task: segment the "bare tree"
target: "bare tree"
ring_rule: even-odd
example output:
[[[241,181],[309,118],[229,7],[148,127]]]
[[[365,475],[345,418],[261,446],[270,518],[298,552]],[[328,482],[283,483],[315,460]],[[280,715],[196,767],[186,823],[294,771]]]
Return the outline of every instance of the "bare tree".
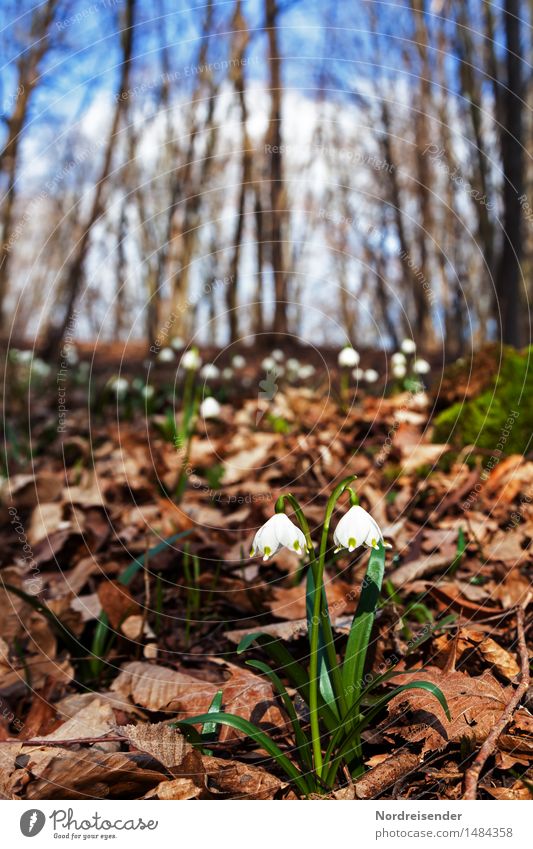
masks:
[[[43,352],[44,357],[51,358],[57,353],[74,309],[83,283],[85,263],[90,243],[91,234],[94,226],[104,211],[104,189],[111,172],[114,151],[125,103],[128,98],[128,89],[131,72],[135,19],[136,0],[125,0],[124,21],[121,32],[122,52],[120,79],[114,112],[108,136],[100,173],[95,185],[94,194],[88,217],[83,225],[81,234],[63,280],[59,297],[61,305],[59,318],[57,322],[54,317],[48,330]]]
[[[1,241],[0,246],[0,329],[5,325],[4,305],[9,278],[13,217],[16,195],[16,183],[19,161],[20,144],[31,100],[40,80],[40,70],[42,62],[53,43],[52,37],[54,17],[58,6],[58,0],[47,0],[42,6],[36,7],[32,14],[30,29],[28,35],[29,47],[20,53],[16,62],[16,85],[13,111],[5,121],[7,129],[7,137],[4,147],[0,153],[0,174],[7,185],[0,210]]]

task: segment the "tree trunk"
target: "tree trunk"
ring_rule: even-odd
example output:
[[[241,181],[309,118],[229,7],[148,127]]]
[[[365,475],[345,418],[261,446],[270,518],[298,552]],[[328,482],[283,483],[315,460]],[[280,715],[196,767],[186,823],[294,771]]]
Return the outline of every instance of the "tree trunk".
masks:
[[[506,62],[507,76],[505,97],[502,97],[505,123],[502,128],[501,139],[503,175],[503,211],[504,239],[496,280],[497,302],[495,306],[495,316],[500,328],[502,343],[520,346],[520,311],[522,242],[521,221],[521,202],[524,186],[524,174],[522,137],[523,133],[523,98],[524,94],[523,71],[520,25],[520,5],[518,0],[505,0],[504,11],[504,25],[506,37]]]
[[[114,150],[124,105],[127,100],[127,91],[130,77],[135,19],[135,0],[126,0],[124,27],[122,31],[122,49],[123,55],[120,82],[113,119],[106,146],[101,172],[96,184],[91,209],[73,258],[68,268],[64,281],[61,295],[64,303],[62,314],[57,324],[52,321],[42,355],[49,359],[56,356],[60,348],[62,340],[74,310],[83,282],[85,261],[87,256],[92,228],[103,212],[103,190],[109,178]]]
[[[278,38],[277,16],[278,12],[276,0],[265,0],[265,13],[269,53],[269,83],[271,102],[270,122],[268,134],[269,148],[268,152],[270,187],[270,237],[272,270],[274,281],[275,304],[272,331],[278,334],[285,334],[287,330],[287,304],[286,279],[283,255],[283,210],[284,200],[281,120],[282,100],[281,77],[281,65]]]

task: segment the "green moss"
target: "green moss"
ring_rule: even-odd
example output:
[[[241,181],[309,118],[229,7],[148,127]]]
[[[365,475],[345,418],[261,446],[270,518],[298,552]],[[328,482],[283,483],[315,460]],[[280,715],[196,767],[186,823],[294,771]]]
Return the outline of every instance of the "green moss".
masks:
[[[476,397],[462,403],[456,403],[440,413],[434,421],[434,442],[449,442],[456,445],[471,444],[489,450],[500,450],[505,454],[524,453],[529,450],[533,427],[533,347],[520,352],[508,347],[501,350],[501,363],[489,386]]]

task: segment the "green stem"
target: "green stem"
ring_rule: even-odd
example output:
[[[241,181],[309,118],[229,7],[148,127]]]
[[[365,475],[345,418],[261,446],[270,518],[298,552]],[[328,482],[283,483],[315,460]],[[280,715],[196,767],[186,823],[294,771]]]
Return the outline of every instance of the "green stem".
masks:
[[[338,667],[334,643],[334,637],[327,609],[327,604],[323,587],[323,577],[327,547],[327,542],[331,520],[336,503],[356,476],[352,475],[343,480],[334,490],[327,503],[319,550],[318,566],[314,574],[315,584],[315,603],[317,594],[324,603],[320,605],[320,620],[323,631],[325,646],[332,675],[334,690],[338,700],[341,713],[343,715],[347,707],[341,673]]]

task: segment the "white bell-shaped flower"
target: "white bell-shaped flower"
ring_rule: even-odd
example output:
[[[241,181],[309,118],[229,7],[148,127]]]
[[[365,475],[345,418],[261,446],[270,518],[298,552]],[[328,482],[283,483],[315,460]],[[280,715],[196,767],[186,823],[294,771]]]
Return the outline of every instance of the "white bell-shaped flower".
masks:
[[[189,348],[183,355],[181,359],[181,365],[184,369],[196,371],[201,367],[202,361],[198,352],[197,348]]]
[[[346,346],[339,352],[338,359],[338,365],[342,368],[353,368],[359,365],[360,359],[359,353],[351,346]]]
[[[346,547],[351,553],[359,546],[364,544],[377,550],[381,541],[387,547],[391,547],[384,542],[383,535],[378,525],[369,513],[358,505],[351,507],[338,523],[334,533],[334,541],[337,551]]]
[[[405,354],[409,355],[413,354],[416,350],[416,345],[413,339],[405,338],[401,344],[401,351]]]
[[[216,418],[220,415],[221,407],[217,400],[214,397],[208,396],[201,403],[199,411],[202,418],[207,419]]]
[[[161,362],[173,362],[175,359],[175,354],[171,347],[165,347],[161,349],[158,355],[158,360]]]
[[[406,365],[406,355],[402,352],[394,352],[391,357],[391,362],[393,366]]]
[[[283,513],[276,513],[258,530],[254,538],[250,554],[253,558],[257,554],[263,555],[263,560],[266,561],[284,547],[302,556],[306,550],[306,543],[304,533]]]
[[[375,383],[379,378],[378,372],[374,369],[367,369],[364,373],[364,380],[368,383]]]
[[[419,358],[414,361],[413,366],[413,371],[418,374],[426,374],[430,372],[431,367],[429,363],[425,360],[421,358]]]
[[[393,364],[392,372],[394,377],[398,379],[403,379],[406,375],[406,367],[403,363]]]
[[[212,380],[216,380],[220,375],[220,370],[215,364],[211,363],[207,363],[203,365],[200,371],[200,376],[207,381]]]

